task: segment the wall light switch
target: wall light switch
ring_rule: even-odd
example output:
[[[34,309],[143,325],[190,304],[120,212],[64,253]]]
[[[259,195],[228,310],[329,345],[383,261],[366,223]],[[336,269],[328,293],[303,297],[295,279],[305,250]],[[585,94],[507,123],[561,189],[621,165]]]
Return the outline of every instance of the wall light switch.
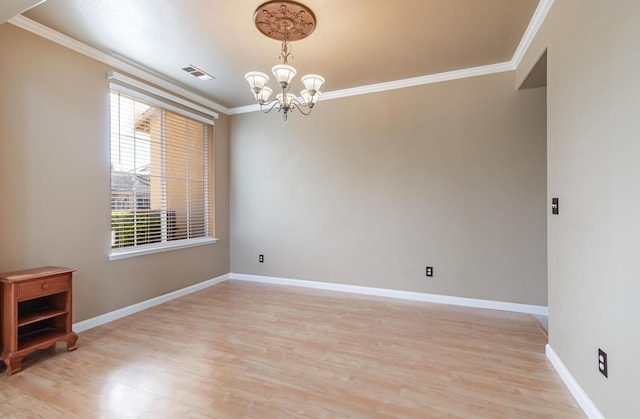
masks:
[[[552,214],[557,215],[559,214],[559,198],[552,198]]]

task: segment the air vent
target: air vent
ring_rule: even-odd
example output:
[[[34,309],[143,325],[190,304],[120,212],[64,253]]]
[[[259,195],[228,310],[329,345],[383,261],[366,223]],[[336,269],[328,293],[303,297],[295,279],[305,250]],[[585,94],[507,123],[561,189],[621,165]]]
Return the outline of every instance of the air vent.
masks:
[[[184,70],[184,71],[202,80],[206,80],[215,79],[215,77],[192,65],[190,65],[181,69]]]

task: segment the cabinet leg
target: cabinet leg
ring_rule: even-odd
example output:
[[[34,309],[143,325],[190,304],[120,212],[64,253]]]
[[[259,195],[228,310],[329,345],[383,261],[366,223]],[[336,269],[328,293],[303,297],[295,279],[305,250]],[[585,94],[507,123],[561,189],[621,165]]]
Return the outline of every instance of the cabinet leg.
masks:
[[[21,363],[26,354],[22,355],[18,355],[18,356],[7,357],[3,358],[7,368],[7,375],[11,375],[21,370]]]
[[[72,332],[66,339],[67,345],[67,351],[72,351],[76,349],[77,349],[77,345],[78,337],[76,333]]]

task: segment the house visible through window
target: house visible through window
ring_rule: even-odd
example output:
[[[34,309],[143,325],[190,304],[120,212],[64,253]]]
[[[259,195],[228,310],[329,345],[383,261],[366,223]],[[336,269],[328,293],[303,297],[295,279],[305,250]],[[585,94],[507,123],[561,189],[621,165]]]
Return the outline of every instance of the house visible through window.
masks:
[[[209,237],[209,141],[214,133],[211,125],[170,110],[156,103],[152,104],[112,89],[110,94],[111,128],[111,246],[114,251],[142,247],[159,247]]]

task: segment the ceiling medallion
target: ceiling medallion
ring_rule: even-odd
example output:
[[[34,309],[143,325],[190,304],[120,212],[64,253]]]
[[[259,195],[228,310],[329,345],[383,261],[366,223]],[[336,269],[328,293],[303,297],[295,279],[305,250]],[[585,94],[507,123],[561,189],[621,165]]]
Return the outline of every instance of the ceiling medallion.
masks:
[[[270,1],[263,4],[257,8],[254,14],[254,21],[257,28],[261,33],[270,38],[280,41],[286,40],[289,42],[304,39],[314,31],[316,24],[315,14],[305,5],[292,1]]]
[[[297,109],[304,115],[309,114],[321,95],[320,88],[325,81],[322,76],[315,74],[304,75],[301,80],[306,88],[300,92],[300,97],[289,92],[291,82],[298,71],[288,63],[292,50],[290,42],[304,39],[312,33],[316,26],[316,19],[314,13],[305,5],[292,1],[268,1],[257,8],[254,14],[254,21],[257,28],[261,33],[268,37],[282,42],[280,56],[283,62],[272,67],[272,72],[280,86],[281,92],[277,94],[275,99],[268,100],[273,90],[266,85],[270,77],[265,73],[254,71],[248,73],[244,76],[250,86],[255,98],[263,112],[267,113],[274,109],[283,112],[283,119],[287,120],[288,113]]]

